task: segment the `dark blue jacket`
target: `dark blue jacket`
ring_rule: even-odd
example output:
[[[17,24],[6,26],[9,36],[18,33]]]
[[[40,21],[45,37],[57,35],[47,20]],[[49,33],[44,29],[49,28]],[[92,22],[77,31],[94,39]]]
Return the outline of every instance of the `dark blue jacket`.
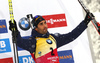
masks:
[[[32,34],[30,38],[29,39],[25,39],[21,38],[20,33],[18,34],[17,39],[17,45],[22,48],[29,51],[31,53],[33,53],[35,51],[36,41],[35,37],[42,37],[46,38],[50,36],[48,35],[51,35],[56,39],[57,43],[57,48],[69,43],[76,39],[87,27],[87,26],[84,22],[83,20],[77,27],[70,32],[66,34],[50,34],[48,31],[47,34],[41,34],[34,30],[33,28],[32,33]]]

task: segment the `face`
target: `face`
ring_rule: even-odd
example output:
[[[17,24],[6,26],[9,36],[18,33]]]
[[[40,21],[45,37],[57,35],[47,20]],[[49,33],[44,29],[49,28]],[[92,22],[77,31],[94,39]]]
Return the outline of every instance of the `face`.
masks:
[[[36,29],[35,29],[38,33],[42,34],[46,34],[47,32],[47,30],[48,28],[45,20],[42,21],[38,23],[40,24],[38,24]]]

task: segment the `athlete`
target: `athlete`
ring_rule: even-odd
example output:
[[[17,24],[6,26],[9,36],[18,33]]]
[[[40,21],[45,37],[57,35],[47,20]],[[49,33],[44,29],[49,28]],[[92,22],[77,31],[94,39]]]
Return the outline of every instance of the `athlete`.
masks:
[[[57,48],[58,48],[73,41],[74,40],[86,29],[88,24],[92,18],[90,17],[89,16],[90,13],[87,13],[85,19],[74,29],[70,32],[66,34],[62,34],[56,33],[58,34],[52,34],[48,32],[48,28],[47,24],[45,20],[42,16],[38,15],[34,17],[32,22],[33,24],[34,29],[32,31],[31,37],[29,39],[25,39],[21,38],[20,32],[18,30],[16,25],[16,21],[15,24],[11,23],[11,21],[9,21],[10,25],[10,29],[11,31],[13,27],[14,28],[16,29],[16,32],[18,32],[17,37],[17,45],[22,48],[28,51],[32,54],[32,56],[36,63],[59,63],[59,60],[57,52]]]

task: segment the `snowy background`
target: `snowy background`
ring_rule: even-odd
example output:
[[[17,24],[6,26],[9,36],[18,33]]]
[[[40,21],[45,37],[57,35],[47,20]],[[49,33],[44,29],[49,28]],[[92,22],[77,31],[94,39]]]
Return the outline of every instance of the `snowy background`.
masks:
[[[93,25],[91,23],[87,26],[90,26],[88,27],[88,31],[90,38],[89,36],[90,41],[90,45],[92,54],[94,61],[94,63],[100,63],[100,36],[96,31]],[[97,21],[100,22],[100,0],[83,0],[83,2],[85,5],[90,11],[91,12],[93,13]]]
[[[100,0],[82,0],[87,7],[92,11],[90,12],[100,12]]]

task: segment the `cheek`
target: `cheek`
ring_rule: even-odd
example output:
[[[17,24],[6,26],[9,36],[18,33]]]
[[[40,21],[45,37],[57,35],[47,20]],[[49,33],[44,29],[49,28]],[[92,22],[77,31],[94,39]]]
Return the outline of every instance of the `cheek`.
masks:
[[[42,31],[44,29],[42,25],[41,27],[38,28],[39,31]]]

